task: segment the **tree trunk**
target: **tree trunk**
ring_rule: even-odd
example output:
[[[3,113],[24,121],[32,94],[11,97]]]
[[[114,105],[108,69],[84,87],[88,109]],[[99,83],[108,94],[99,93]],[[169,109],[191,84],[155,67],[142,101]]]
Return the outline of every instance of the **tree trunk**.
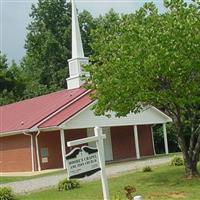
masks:
[[[185,160],[184,159],[185,165],[185,170],[187,178],[191,178],[198,177],[199,175],[198,168],[197,170],[197,165],[198,161],[196,160],[197,161],[192,161],[190,157],[189,159]]]
[[[198,177],[200,176],[197,166],[199,160],[200,152],[200,129],[199,120],[195,121],[195,119],[199,117],[198,115],[191,115],[191,111],[189,109],[185,114],[181,113],[181,109],[176,103],[175,105],[175,125],[177,132],[178,142],[181,150],[183,154],[183,156],[185,167],[186,176],[189,178]],[[185,122],[185,120],[189,120],[190,122],[189,126],[190,126],[188,130],[188,126]],[[186,134],[188,137],[190,134],[190,139],[186,138]],[[196,124],[196,129],[194,129],[194,124]],[[186,133],[187,130],[187,135]]]
[[[187,178],[191,178],[198,177],[199,175],[198,169],[197,166],[198,161],[198,157],[194,158],[193,156],[193,152],[192,154],[189,154],[189,149],[187,147],[185,139],[183,135],[179,134],[178,136],[178,140],[181,150],[183,154],[183,157],[185,166],[185,170]]]

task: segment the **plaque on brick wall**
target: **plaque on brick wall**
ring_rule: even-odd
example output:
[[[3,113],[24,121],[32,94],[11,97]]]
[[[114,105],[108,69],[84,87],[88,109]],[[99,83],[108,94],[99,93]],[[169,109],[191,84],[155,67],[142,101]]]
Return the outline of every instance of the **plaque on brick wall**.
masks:
[[[89,176],[101,170],[99,166],[98,150],[96,148],[92,148],[88,146],[82,146],[84,147],[74,149],[69,153],[66,156],[66,166],[67,170],[68,178],[82,178],[86,176]]]

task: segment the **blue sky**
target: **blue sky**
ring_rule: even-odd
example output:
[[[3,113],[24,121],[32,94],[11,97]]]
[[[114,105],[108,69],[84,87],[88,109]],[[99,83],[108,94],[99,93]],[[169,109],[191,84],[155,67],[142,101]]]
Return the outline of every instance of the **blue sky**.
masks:
[[[25,42],[26,32],[26,28],[32,19],[28,16],[31,11],[31,7],[32,3],[37,3],[37,0],[0,0],[0,49],[3,53],[7,55],[9,62],[13,59],[18,63],[25,53],[25,51],[23,47]],[[112,8],[120,13],[129,13],[134,11],[140,7],[149,0],[76,0],[76,4],[79,11],[87,10],[93,14],[91,15],[97,16],[100,14],[104,14]],[[163,9],[162,0],[152,0],[158,7],[161,11]]]

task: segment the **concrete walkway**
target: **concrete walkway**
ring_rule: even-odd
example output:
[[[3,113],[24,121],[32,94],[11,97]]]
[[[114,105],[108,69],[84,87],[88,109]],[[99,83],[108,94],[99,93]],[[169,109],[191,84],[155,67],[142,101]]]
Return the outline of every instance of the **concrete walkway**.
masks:
[[[0,177],[28,177],[32,176],[43,175],[51,173],[55,173],[59,172],[63,170],[64,172],[63,168],[59,168],[57,169],[49,169],[40,171],[36,171],[32,172],[33,171],[27,172],[2,172],[0,173]]]
[[[7,186],[11,187],[15,193],[26,193],[30,192],[47,188],[56,186],[60,180],[67,178],[67,174],[61,174],[57,175],[52,175],[44,177],[36,178],[28,180],[21,181],[15,182],[10,183],[0,184],[0,187]],[[106,170],[108,177],[117,176],[128,173],[128,172],[133,171],[141,170],[143,167],[148,166],[155,166],[164,164],[169,163],[171,158],[169,157],[164,157],[160,158],[155,158],[143,160],[124,162],[112,164],[108,164],[106,167]],[[100,179],[99,172],[91,176],[82,179],[79,181],[86,182]]]

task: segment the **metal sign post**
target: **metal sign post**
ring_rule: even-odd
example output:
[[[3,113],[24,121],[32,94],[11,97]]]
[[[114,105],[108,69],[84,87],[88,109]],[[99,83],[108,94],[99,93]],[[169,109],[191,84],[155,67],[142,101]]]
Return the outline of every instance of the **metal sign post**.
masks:
[[[108,184],[105,167],[104,150],[103,139],[107,138],[106,137],[106,136],[102,134],[102,128],[98,127],[95,127],[95,136],[81,139],[77,140],[72,140],[74,141],[67,142],[67,144],[69,147],[83,144],[91,142],[96,142],[96,146],[98,151],[99,165],[100,170],[101,174],[101,178],[103,194],[104,200],[108,200],[110,199],[109,194]],[[84,161],[84,159],[83,158],[79,158],[79,159],[80,160],[75,162]],[[90,169],[88,169],[88,172],[90,172]],[[69,166],[69,163],[66,165]],[[79,176],[76,173],[77,177]],[[70,153],[73,154],[73,153],[74,152]],[[87,165],[84,166],[87,167]],[[92,166],[88,167],[91,168],[91,167]],[[85,168],[84,171],[86,171]],[[76,151],[75,149],[74,151]],[[76,167],[75,165],[74,167]],[[81,169],[80,171],[82,171]],[[69,154],[68,155],[69,157]]]

